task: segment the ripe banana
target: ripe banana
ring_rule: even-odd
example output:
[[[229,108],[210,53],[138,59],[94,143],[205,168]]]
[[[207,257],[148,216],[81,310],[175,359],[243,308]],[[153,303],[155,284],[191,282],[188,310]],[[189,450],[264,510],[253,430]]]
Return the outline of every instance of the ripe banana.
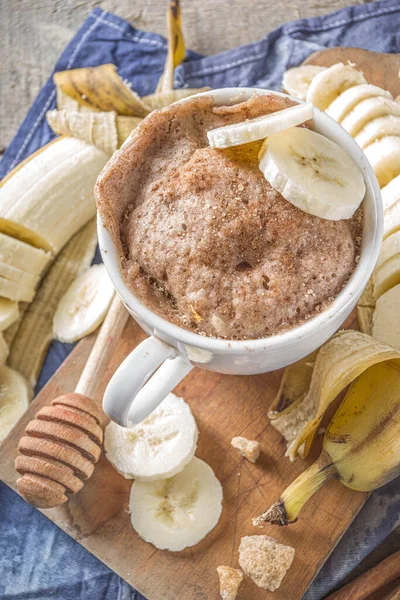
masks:
[[[4,336],[0,331],[0,365],[4,365],[6,361],[9,354],[9,348],[4,338]]]
[[[197,447],[198,433],[197,426],[190,408],[184,401],[173,394],[169,394],[155,411],[141,423],[131,428],[124,428],[113,422],[106,427],[104,444],[107,458],[120,473],[127,479],[135,479],[139,481],[151,481],[169,478],[181,471],[192,459]]]
[[[301,124],[313,118],[313,105],[309,103],[307,104],[300,104],[266,115],[260,117],[221,127],[208,131],[207,135],[210,146],[214,148],[227,148],[252,142],[264,139],[269,136]]]
[[[206,87],[200,88],[181,88],[173,90],[155,93],[142,97],[141,100],[152,110],[160,109],[169,105],[175,102],[191,96],[197,94],[210,90],[212,88]]]
[[[108,311],[115,293],[114,288],[103,264],[94,265],[72,282],[60,300],[53,318],[53,332],[55,339],[63,342],[72,343],[92,333],[102,322]]]
[[[385,212],[399,201],[400,201],[400,174],[393,179],[385,186],[381,190],[381,194],[382,198],[383,206]]]
[[[400,201],[386,210],[384,214],[384,223],[383,240],[390,236],[396,232],[400,229]]]
[[[3,297],[0,297],[0,332],[4,331],[17,321],[19,317],[19,308],[18,303]]]
[[[35,296],[36,290],[35,285],[31,285],[30,283],[23,280],[19,281],[14,281],[6,278],[0,275],[0,297],[4,297],[9,299],[13,301],[18,301],[31,302]]]
[[[0,442],[4,440],[22,415],[26,411],[33,396],[32,390],[25,379],[16,371],[4,365],[0,367]]]
[[[392,95],[387,91],[382,88],[369,84],[360,84],[349,88],[342,93],[330,104],[325,112],[335,120],[340,123],[355,106],[365,99],[378,96],[386,97],[392,99]]]
[[[48,252],[41,250],[19,240],[4,234],[0,233],[0,262],[8,265],[14,268],[34,275],[41,276],[43,272],[52,259],[52,255]]]
[[[13,282],[19,283],[23,283],[27,287],[31,287],[35,288],[39,281],[40,277],[37,275],[35,275],[7,264],[0,261],[0,276]]]
[[[332,478],[338,479],[348,488],[360,491],[370,491],[380,487],[400,474],[400,360],[394,360],[374,365],[362,373],[351,385],[343,401],[331,421],[324,436],[323,450],[319,459],[296,479],[283,493],[277,503],[259,517],[253,520],[254,525],[262,526],[266,523],[286,525],[295,521],[306,502],[326,481]]]
[[[95,215],[95,204],[93,190],[97,176],[109,157],[106,153],[91,145],[74,138],[62,137],[44,147],[10,173],[3,181],[0,187],[0,231],[56,254],[74,234]]]
[[[376,264],[376,268],[378,269],[394,256],[400,253],[400,230],[386,238],[383,242],[381,248]]]
[[[374,290],[374,294],[377,299],[387,291],[399,283],[400,283],[400,254],[394,254],[383,264],[378,268],[376,268],[373,274]]]
[[[367,83],[362,73],[349,64],[338,63],[316,74],[307,90],[307,102],[311,102],[315,106],[321,110],[325,111],[332,103],[335,99],[347,89],[357,85]]]
[[[312,81],[315,76],[326,69],[326,67],[311,65],[303,65],[303,66],[291,68],[285,72],[283,76],[282,87],[283,91],[302,100],[306,100],[307,92]]]
[[[197,544],[216,526],[221,515],[223,494],[221,485],[210,466],[195,456],[192,461],[179,473],[170,479],[146,482],[136,481],[132,485],[129,505],[132,525],[136,532],[147,542],[162,550],[179,551]]]
[[[376,339],[396,349],[400,350],[400,321],[399,317],[400,295],[400,283],[386,292],[377,300],[375,310],[373,315],[372,332],[372,336]]]
[[[329,220],[348,219],[353,215],[365,196],[365,185],[362,173],[347,152],[335,143],[320,134],[305,128],[291,128],[267,138],[259,152],[260,169],[273,188],[280,192],[284,198],[305,212]]]
[[[400,173],[400,137],[396,136],[387,136],[373,143],[365,149],[365,153],[374,171],[381,188],[387,184]]]
[[[355,138],[355,140],[360,146],[363,149],[379,139],[388,136],[400,136],[400,118],[392,115],[386,115],[386,116],[375,119],[366,124],[364,127]]]
[[[390,98],[378,96],[365,99],[355,106],[345,118],[341,122],[342,127],[351,135],[354,137],[358,134],[365,125],[374,119],[388,115],[400,116],[400,104]]]

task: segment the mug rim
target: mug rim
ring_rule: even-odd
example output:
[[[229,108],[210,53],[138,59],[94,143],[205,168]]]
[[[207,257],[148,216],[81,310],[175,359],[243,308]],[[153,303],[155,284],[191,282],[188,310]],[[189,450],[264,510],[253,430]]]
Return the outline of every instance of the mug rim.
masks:
[[[383,209],[379,185],[374,172],[364,153],[352,137],[335,121],[325,113],[314,107],[314,119],[322,122],[334,135],[342,140],[347,150],[363,173],[367,193],[371,193],[373,204],[372,218],[373,232],[371,242],[361,246],[359,261],[345,286],[326,308],[303,323],[280,333],[268,337],[240,340],[216,338],[201,335],[172,323],[150,309],[129,290],[122,279],[118,254],[114,243],[97,210],[97,230],[101,256],[109,276],[117,292],[128,309],[138,316],[153,329],[155,335],[160,332],[185,345],[214,352],[240,354],[247,351],[269,350],[273,351],[297,344],[304,338],[308,338],[330,320],[334,318],[343,322],[349,312],[350,306],[355,304],[365,288],[374,268],[380,249],[383,231]],[[180,100],[175,104],[189,101],[196,97],[213,96],[225,103],[233,99],[240,101],[240,95],[247,99],[256,94],[271,94],[290,99],[297,103],[304,103],[297,98],[280,92],[258,88],[222,88],[204,92]],[[365,234],[366,221],[364,222],[363,239]]]

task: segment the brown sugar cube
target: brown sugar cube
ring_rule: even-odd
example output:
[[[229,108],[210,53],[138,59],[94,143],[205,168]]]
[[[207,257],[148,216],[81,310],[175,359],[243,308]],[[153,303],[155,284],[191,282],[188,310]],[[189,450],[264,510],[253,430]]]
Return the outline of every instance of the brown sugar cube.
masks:
[[[260,443],[254,440],[250,440],[244,437],[233,437],[231,443],[231,445],[240,452],[241,455],[254,464],[258,458],[260,454]]]
[[[220,585],[220,593],[222,600],[235,600],[239,588],[241,584],[243,579],[243,575],[242,571],[233,568],[228,566],[220,566],[216,568],[219,577]]]
[[[273,538],[265,535],[258,535],[254,536],[246,536],[241,539],[239,550],[239,564],[243,571],[247,575],[260,587],[268,590],[272,592],[278,589],[293,561],[295,552],[294,548],[285,545],[278,542]]]

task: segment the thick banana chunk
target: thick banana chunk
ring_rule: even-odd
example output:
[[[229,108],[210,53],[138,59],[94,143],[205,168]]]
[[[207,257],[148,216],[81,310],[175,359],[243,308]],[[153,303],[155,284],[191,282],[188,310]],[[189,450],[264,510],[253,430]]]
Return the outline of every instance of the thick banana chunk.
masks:
[[[16,282],[23,282],[27,286],[31,287],[35,287],[40,279],[39,275],[35,275],[2,262],[0,262],[0,277]]]
[[[326,67],[314,65],[303,65],[303,66],[291,68],[285,72],[283,76],[282,87],[283,91],[302,100],[306,100],[308,89],[314,77],[318,74],[326,69]]]
[[[400,200],[400,174],[393,179],[385,186],[381,189],[381,193],[384,211],[386,211],[394,205]]]
[[[0,233],[0,262],[20,270],[36,275],[41,275],[53,257],[50,253],[34,247],[26,243],[2,233]],[[1,195],[1,186],[0,188],[0,197]]]
[[[392,95],[387,90],[370,84],[361,84],[349,88],[342,93],[330,104],[326,110],[327,114],[340,123],[347,114],[360,102],[368,98],[380,96],[392,99]]]
[[[376,268],[379,268],[389,260],[395,255],[400,254],[400,230],[399,230],[385,239],[382,244],[381,250],[376,263]]]
[[[4,365],[0,367],[0,442],[6,437],[22,415],[27,410],[30,401],[33,395],[32,391],[25,379],[16,371]]]
[[[9,299],[13,301],[18,301],[31,302],[35,295],[36,287],[31,285],[23,280],[19,281],[13,281],[2,276],[0,276],[0,296]]]
[[[95,215],[95,202],[93,192],[94,185],[98,175],[110,156],[96,147],[74,138],[62,137],[44,147],[13,171],[3,182],[0,187],[0,231],[36,246],[57,253],[78,230]]]
[[[335,143],[320,134],[305,128],[293,128],[268,137],[260,150],[260,169],[273,188],[280,192],[284,198],[305,212],[329,220],[349,219],[363,200],[365,193],[365,185],[362,173],[347,152]]]
[[[313,118],[313,107],[311,103],[305,104],[302,103],[276,112],[253,119],[221,127],[208,131],[207,135],[210,146],[214,148],[227,148],[252,142],[264,139],[269,136],[284,130],[301,124]]]
[[[307,91],[307,101],[311,103],[318,108],[325,111],[332,103],[335,99],[347,89],[360,84],[366,84],[367,82],[362,73],[349,64],[338,63],[320,72],[314,77]]]
[[[387,238],[396,232],[400,229],[400,201],[386,210],[384,214],[384,224],[383,239]]]
[[[388,115],[400,116],[400,103],[397,102],[387,97],[378,96],[365,99],[355,106],[345,118],[341,122],[342,127],[351,135],[354,137],[358,134],[365,125],[374,119]]]
[[[388,136],[400,136],[400,117],[392,115],[386,115],[386,116],[374,119],[365,125],[364,127],[355,138],[355,141],[359,144],[362,149],[364,149],[374,142],[383,137]]]
[[[131,428],[124,428],[111,421],[105,429],[105,449],[107,458],[113,465],[125,478],[143,481],[151,481],[169,478],[181,471],[192,459],[197,447],[198,433],[197,426],[189,406],[180,398],[170,393],[155,411],[141,423]]]
[[[223,494],[221,485],[210,466],[203,461],[195,457],[181,472],[169,479],[159,481],[145,482],[136,481],[132,484],[129,507],[132,525],[136,532],[147,542],[162,550],[179,551],[197,544],[216,526],[221,515]]]
[[[2,333],[0,331],[0,365],[3,365],[6,361],[9,354],[9,348],[6,342]]]
[[[0,297],[0,332],[4,331],[12,325],[18,320],[20,314],[19,309],[18,303],[10,300],[6,298]]]
[[[377,299],[383,294],[395,286],[400,283],[400,254],[394,254],[380,267],[375,270],[373,275],[374,289],[374,294]]]
[[[373,316],[372,335],[375,339],[400,351],[400,321],[399,317],[400,297],[400,283],[383,294],[377,301]]]
[[[60,300],[53,318],[53,332],[55,338],[63,342],[72,343],[92,333],[102,322],[111,304],[115,291],[110,279],[103,264],[92,266],[72,283]]]
[[[365,149],[365,153],[374,171],[379,183],[380,187],[384,187],[395,177],[400,174],[400,136],[386,136],[370,145]]]

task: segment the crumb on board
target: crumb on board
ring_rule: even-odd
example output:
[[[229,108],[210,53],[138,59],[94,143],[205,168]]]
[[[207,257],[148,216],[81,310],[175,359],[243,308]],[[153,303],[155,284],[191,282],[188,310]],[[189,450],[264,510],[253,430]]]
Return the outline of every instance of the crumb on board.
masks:
[[[273,591],[278,589],[293,561],[295,552],[294,548],[281,544],[271,537],[263,535],[257,535],[242,537],[239,548],[239,564],[245,574],[249,576],[259,587]]]
[[[241,585],[243,578],[243,574],[240,570],[227,566],[217,566],[217,572],[219,577],[220,585],[220,595],[223,600],[235,600],[240,585]]]
[[[241,455],[254,464],[258,458],[260,454],[260,446],[259,442],[242,437],[233,437],[231,443],[232,447],[233,447],[239,451]]]

